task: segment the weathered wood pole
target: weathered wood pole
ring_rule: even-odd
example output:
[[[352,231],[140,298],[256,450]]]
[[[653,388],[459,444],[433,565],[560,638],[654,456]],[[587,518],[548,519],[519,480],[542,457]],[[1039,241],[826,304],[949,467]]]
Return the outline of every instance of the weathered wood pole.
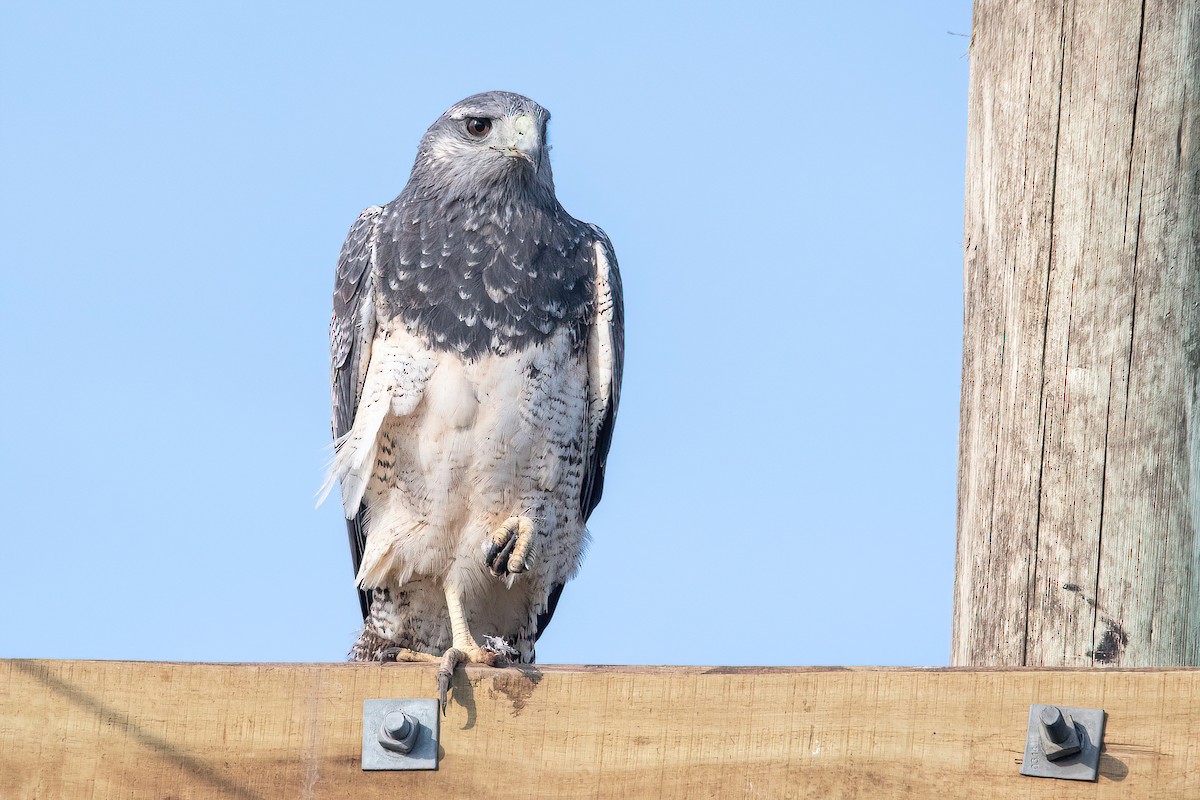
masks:
[[[1200,4],[1193,0],[975,0],[971,52],[965,229],[965,318],[952,663],[959,665],[1167,666],[1200,664],[1200,43]]]

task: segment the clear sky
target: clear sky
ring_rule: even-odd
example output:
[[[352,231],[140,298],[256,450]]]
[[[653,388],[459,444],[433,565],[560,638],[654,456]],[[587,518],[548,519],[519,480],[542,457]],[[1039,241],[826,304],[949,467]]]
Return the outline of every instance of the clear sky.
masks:
[[[626,289],[627,355],[624,390],[604,500],[592,519],[592,549],[537,649],[543,663],[943,665],[949,659],[961,333],[961,249],[970,0],[912,3],[226,3],[14,3],[0,9],[0,293],[3,447],[0,451],[0,657],[326,662],[343,658],[360,621],[338,503],[312,510],[329,450],[327,335],[333,265],[346,230],[362,208],[392,199],[405,184],[420,134],[449,104],[478,91],[500,88],[528,95],[549,109],[558,197],[575,217],[602,225],[616,245]]]

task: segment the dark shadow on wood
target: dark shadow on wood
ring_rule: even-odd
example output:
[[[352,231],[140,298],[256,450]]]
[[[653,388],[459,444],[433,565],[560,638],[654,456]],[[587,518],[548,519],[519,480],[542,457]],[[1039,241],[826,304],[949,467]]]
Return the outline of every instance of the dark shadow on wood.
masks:
[[[134,723],[127,714],[109,706],[90,694],[49,674],[45,665],[13,659],[10,664],[52,691],[93,714],[105,725],[127,733],[129,737],[151,750],[161,757],[179,766],[200,780],[221,791],[224,795],[242,800],[262,800],[261,796],[249,788],[235,783],[208,764],[180,750],[165,739],[144,730]]]
[[[1104,777],[1115,782],[1123,781],[1129,775],[1129,770],[1127,765],[1119,759],[1106,753],[1102,752],[1098,766],[1099,774]]]

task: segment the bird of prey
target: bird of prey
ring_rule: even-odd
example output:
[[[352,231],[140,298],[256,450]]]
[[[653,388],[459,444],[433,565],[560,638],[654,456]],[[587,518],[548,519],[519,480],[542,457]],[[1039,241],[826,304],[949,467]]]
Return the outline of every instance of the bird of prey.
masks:
[[[547,146],[548,112],[530,99],[505,91],[471,95],[442,114],[424,135],[407,185],[391,203],[366,209],[350,229],[337,263],[331,331],[333,424],[336,452],[325,490],[340,485],[365,624],[349,659],[437,660],[442,705],[454,668],[461,662],[534,661],[536,641],[550,620],[564,585],[575,574],[588,539],[585,523],[600,499],[619,397],[624,347],[621,283],[612,244],[600,228],[574,219],[556,199]]]

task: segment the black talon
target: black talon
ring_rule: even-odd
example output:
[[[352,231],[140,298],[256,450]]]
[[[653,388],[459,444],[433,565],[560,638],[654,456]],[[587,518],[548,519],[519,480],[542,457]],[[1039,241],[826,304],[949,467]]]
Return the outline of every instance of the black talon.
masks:
[[[439,670],[437,677],[438,692],[440,708],[442,716],[446,716],[448,701],[447,697],[450,681],[450,675]]]
[[[507,570],[507,561],[514,548],[518,538],[517,534],[511,534],[503,545],[498,547],[494,544],[490,550],[487,559],[490,570],[494,576],[501,577]]]
[[[436,674],[440,706],[443,718],[445,717],[448,702],[447,697],[454,671],[458,665],[466,659],[466,654],[456,648],[452,648],[444,654],[442,663],[439,667]]]

